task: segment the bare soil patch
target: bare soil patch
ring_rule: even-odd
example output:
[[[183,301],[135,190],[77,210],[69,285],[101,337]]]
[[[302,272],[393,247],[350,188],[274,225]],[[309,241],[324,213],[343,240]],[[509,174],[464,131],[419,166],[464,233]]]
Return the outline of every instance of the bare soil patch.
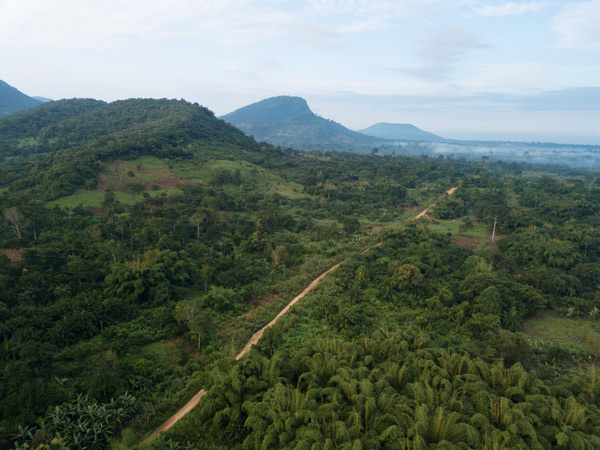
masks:
[[[486,239],[481,239],[469,237],[468,236],[456,235],[452,236],[451,239],[452,244],[468,248],[474,251],[482,244],[486,243],[490,244],[494,253],[498,253],[499,249],[497,245],[497,241],[500,237],[496,235],[496,241],[492,243],[491,240],[491,235],[490,233]]]
[[[18,249],[0,249],[0,253],[2,253],[8,257],[11,263],[11,265],[16,266],[19,264],[22,259],[22,250]]]
[[[180,178],[177,175],[166,168],[136,168],[137,176],[131,177],[128,175],[129,167],[123,164],[113,163],[104,164],[98,176],[98,182],[95,189],[100,190],[112,189],[121,190],[129,183],[133,182],[143,184],[147,191],[157,186],[160,189],[173,189],[181,187],[184,184],[198,184],[195,180]]]

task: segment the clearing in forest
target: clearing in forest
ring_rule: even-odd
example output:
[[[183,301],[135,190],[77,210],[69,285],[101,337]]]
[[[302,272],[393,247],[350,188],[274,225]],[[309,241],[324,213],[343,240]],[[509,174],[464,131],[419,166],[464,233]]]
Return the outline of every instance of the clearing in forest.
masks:
[[[532,318],[524,321],[520,329],[523,333],[532,339],[549,342],[563,347],[567,349],[571,348],[576,352],[582,351],[595,355],[596,358],[600,358],[600,323],[598,322],[583,318],[574,318],[562,317],[551,311],[542,311]]]
[[[5,255],[9,259],[11,264],[15,266],[19,264],[22,258],[22,250],[18,249],[0,249],[0,253]]]
[[[97,208],[101,206],[107,189],[113,190],[118,201],[124,204],[131,204],[131,193],[127,191],[130,184],[142,185],[143,189],[133,195],[134,202],[143,201],[143,193],[153,197],[164,194],[170,195],[181,193],[181,187],[186,184],[223,185],[223,189],[237,188],[230,182],[237,177],[237,182],[247,184],[291,198],[306,197],[302,185],[246,161],[228,160],[211,160],[200,162],[196,160],[173,161],[151,156],[142,156],[132,161],[116,160],[101,164],[96,185],[76,190],[72,195],[61,197],[47,203],[48,207],[74,208],[80,206],[88,208]]]

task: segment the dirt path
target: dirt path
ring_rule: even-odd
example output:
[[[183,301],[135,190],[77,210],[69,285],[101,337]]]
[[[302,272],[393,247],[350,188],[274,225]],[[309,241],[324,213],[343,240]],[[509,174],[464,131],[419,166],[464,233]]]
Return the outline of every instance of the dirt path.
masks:
[[[143,441],[138,445],[142,446],[148,443],[156,438],[160,433],[169,429],[178,421],[197,405],[200,400],[207,392],[206,390],[202,389],[183,407],[175,414],[171,417],[159,427]]]
[[[329,269],[314,280],[297,296],[292,300],[265,326],[254,334],[243,349],[234,359],[238,360],[246,354],[254,344],[255,345],[262,336],[265,330],[275,324],[291,307],[308,293],[329,273],[337,268],[342,263],[338,263]]]
[[[424,216],[428,213],[429,209],[435,206],[437,204],[435,203],[434,203],[430,205],[424,210],[412,218],[411,220],[416,220]],[[452,188],[446,191],[444,195],[442,195],[438,201],[444,197],[452,195],[457,189],[457,187],[452,187]]]
[[[250,348],[258,342],[266,329],[272,326],[296,303],[317,286],[320,281],[331,272],[338,268],[341,263],[338,263],[320,275],[314,280],[298,295],[293,299],[266,325],[254,334],[240,353],[236,354],[235,361],[240,359],[249,352]],[[156,438],[161,432],[166,431],[171,427],[197,405],[200,400],[208,391],[202,389],[182,408],[159,427],[140,444],[141,447]],[[419,218],[426,214],[429,209],[435,205],[434,203],[421,212],[409,220],[414,220]],[[457,187],[453,187],[447,191],[441,198],[451,195],[456,191]],[[376,247],[381,245],[382,241],[373,245]],[[366,248],[362,253],[368,252],[370,248]]]

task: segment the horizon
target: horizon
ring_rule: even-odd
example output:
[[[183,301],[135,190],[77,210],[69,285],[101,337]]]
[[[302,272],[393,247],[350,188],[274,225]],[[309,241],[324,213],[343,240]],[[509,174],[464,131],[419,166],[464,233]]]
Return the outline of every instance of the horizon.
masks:
[[[313,112],[357,131],[379,122],[406,123],[449,139],[547,142],[600,145],[600,98],[598,54],[600,50],[600,0],[556,2],[552,1],[513,1],[431,0],[426,3],[410,0],[396,3],[383,0],[309,0],[304,2],[229,0],[215,4],[207,0],[147,1],[133,0],[125,5],[110,0],[101,4],[63,0],[49,4],[40,0],[10,0],[0,5],[0,55],[4,63],[3,80],[28,95],[52,98],[90,97],[108,101],[126,98],[181,98],[202,104],[220,116],[269,97],[291,94],[306,99]]]

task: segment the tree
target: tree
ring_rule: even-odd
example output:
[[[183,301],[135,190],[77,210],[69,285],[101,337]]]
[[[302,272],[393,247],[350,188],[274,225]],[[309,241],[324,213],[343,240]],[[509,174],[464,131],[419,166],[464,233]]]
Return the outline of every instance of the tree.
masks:
[[[459,226],[459,232],[460,234],[464,234],[467,230],[472,229],[474,226],[469,216],[467,216]]]
[[[190,222],[195,225],[196,229],[197,239],[200,239],[200,234],[201,224],[206,221],[209,217],[211,212],[208,208],[199,207],[196,211],[190,218]]]
[[[22,238],[21,234],[20,229],[23,217],[19,210],[15,207],[12,207],[4,209],[4,216],[11,224],[14,228],[19,238]]]
[[[271,250],[270,254],[273,264],[273,268],[271,274],[276,270],[279,265],[282,265],[284,269],[284,275],[285,273],[285,265],[289,255],[288,246],[286,245],[277,245],[276,248]]]
[[[210,280],[214,272],[214,268],[208,264],[203,264],[199,271],[199,274],[200,278],[204,283],[204,292],[206,293],[208,290],[208,283]]]
[[[208,331],[211,323],[210,314],[202,308],[201,303],[198,299],[193,300],[184,300],[177,303],[174,314],[175,319],[180,323],[185,324],[188,328],[192,337],[196,334],[197,340],[197,349],[200,350],[201,343],[204,336]]]
[[[132,205],[134,205],[135,195],[139,195],[140,194],[145,190],[145,186],[143,184],[134,182],[132,183],[128,183],[125,185],[125,189],[131,196],[131,201]]]

